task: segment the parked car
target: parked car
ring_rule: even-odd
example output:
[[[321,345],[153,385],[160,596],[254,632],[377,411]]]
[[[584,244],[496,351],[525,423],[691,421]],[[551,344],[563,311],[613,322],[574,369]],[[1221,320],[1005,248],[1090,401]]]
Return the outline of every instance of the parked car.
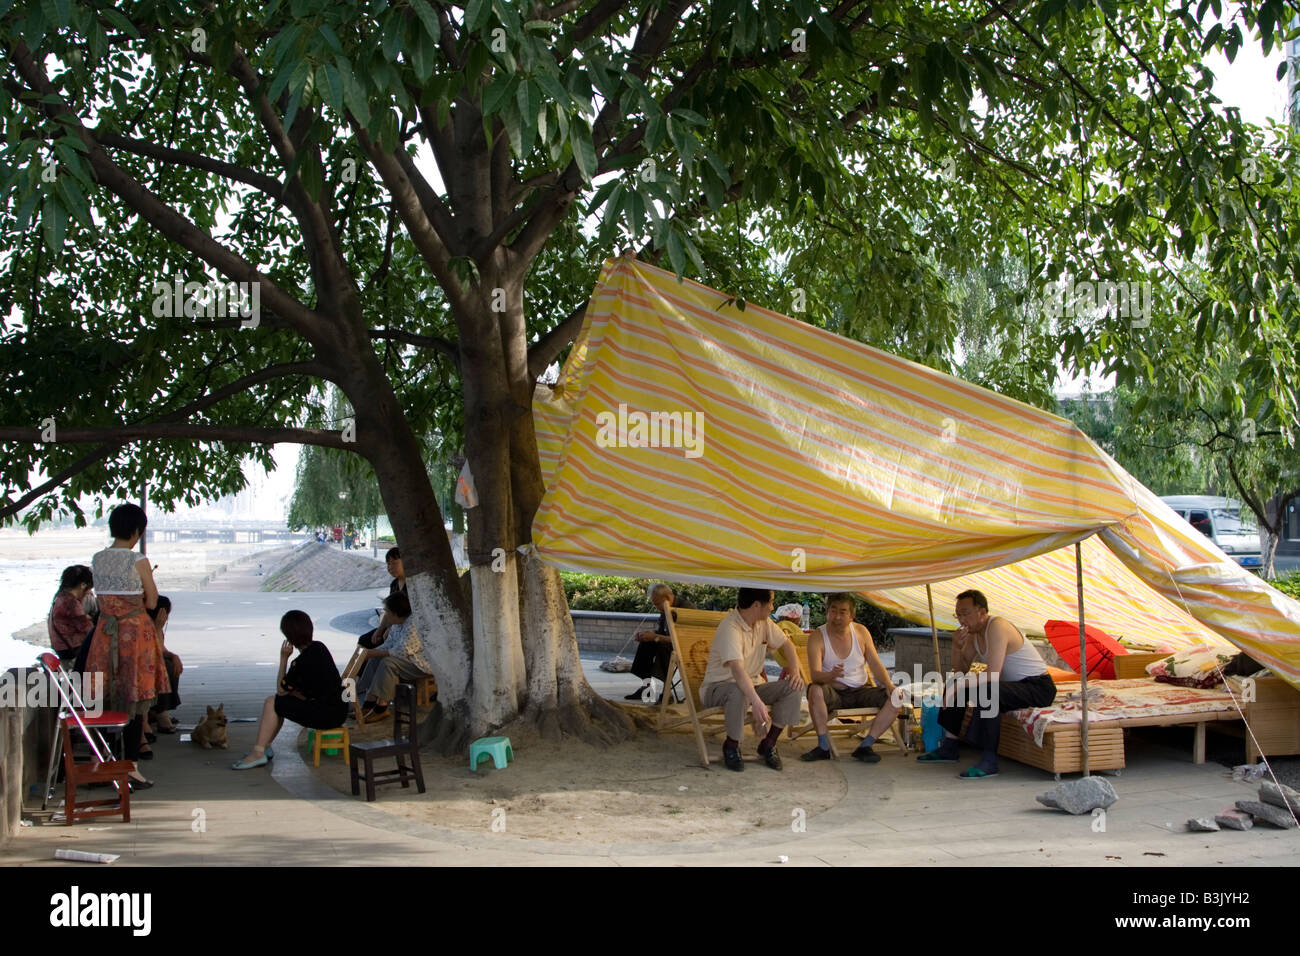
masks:
[[[1244,567],[1260,567],[1261,542],[1254,516],[1248,511],[1243,510],[1240,502],[1234,499],[1216,496],[1168,496],[1162,498],[1173,510],[1213,541],[1223,551]]]

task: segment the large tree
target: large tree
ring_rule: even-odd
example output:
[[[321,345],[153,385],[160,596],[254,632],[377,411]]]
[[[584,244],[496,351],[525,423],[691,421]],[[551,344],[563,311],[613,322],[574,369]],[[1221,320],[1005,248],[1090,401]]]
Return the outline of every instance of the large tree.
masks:
[[[1201,50],[1233,50],[1256,28],[1268,47],[1293,10],[1278,0],[1233,7],[1055,0],[974,0],[943,5],[885,2],[621,0],[184,3],[44,0],[0,5],[5,148],[1,304],[19,319],[6,327],[0,426],[8,500],[0,516],[40,518],[75,507],[78,494],[141,486],[161,504],[237,486],[233,462],[284,440],[350,450],[371,463],[403,552],[417,617],[439,674],[442,740],[451,743],[523,715],[543,726],[609,740],[629,726],[584,683],[558,575],[526,550],[542,487],[530,411],[536,380],[580,328],[584,306],[562,290],[623,244],[776,308],[933,359],[951,349],[943,276],[979,257],[1018,257],[1030,286],[1071,272],[1117,281],[1144,279],[1206,237],[1226,274],[1295,273],[1294,262],[1258,231],[1237,238],[1219,213],[1226,201],[1271,230],[1293,229],[1252,170],[1257,143],[1236,115],[1216,110]],[[458,582],[418,439],[449,406],[432,398],[449,387],[480,503],[470,514],[468,594]],[[158,293],[177,280],[246,282],[260,294],[260,321],[185,311],[185,296]],[[345,394],[356,415],[342,430],[306,426],[302,411],[326,381]],[[738,270],[729,253],[757,235],[786,270],[773,290],[770,269]],[[1067,322],[1060,341],[1081,362],[1095,344]],[[1245,329],[1252,290],[1214,316]],[[530,294],[534,276],[557,295]],[[1129,342],[1126,321],[1105,334]],[[26,489],[31,468],[48,478]]]

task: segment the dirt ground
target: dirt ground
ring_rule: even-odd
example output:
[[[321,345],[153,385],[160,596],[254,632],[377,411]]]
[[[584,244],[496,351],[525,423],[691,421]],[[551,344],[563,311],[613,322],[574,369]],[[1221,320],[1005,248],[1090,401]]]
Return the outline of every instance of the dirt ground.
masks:
[[[514,761],[500,771],[487,759],[472,773],[467,758],[444,758],[424,751],[422,763],[427,790],[423,795],[395,784],[382,787],[372,807],[403,818],[436,826],[487,833],[495,828],[525,838],[594,843],[678,842],[709,842],[741,834],[790,827],[798,808],[809,818],[837,804],[847,793],[844,777],[833,762],[819,762],[790,773],[791,765],[815,740],[784,741],[779,747],[787,771],[777,773],[759,762],[747,762],[743,773],[728,772],[718,762],[710,772],[700,766],[693,736],[642,730],[635,738],[606,750],[569,740],[562,744],[511,734]],[[322,755],[319,777],[338,791],[351,794],[348,768],[342,757]],[[353,740],[377,739],[392,734],[389,722],[353,730]],[[720,745],[713,743],[710,751],[720,761]],[[305,732],[298,743],[305,747]]]

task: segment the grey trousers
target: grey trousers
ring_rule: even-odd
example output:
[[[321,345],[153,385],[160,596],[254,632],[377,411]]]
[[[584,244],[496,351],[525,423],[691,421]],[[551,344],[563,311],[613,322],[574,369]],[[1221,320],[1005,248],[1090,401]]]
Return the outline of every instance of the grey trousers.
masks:
[[[421,671],[405,659],[390,654],[386,657],[368,660],[357,683],[358,698],[362,700],[373,698],[378,701],[391,702],[398,683],[412,682],[419,678],[430,676]]]
[[[700,698],[704,707],[723,707],[727,736],[740,742],[744,736],[745,718],[748,702],[742,689],[733,680],[706,685],[701,689]],[[773,725],[784,728],[793,725],[800,716],[802,695],[784,679],[780,681],[754,684],[757,694],[768,707]]]

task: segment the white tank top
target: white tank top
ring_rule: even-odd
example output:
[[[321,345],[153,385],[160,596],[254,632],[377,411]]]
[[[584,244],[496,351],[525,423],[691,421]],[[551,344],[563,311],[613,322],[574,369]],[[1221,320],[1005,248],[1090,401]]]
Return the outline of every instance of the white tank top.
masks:
[[[847,658],[840,658],[835,653],[825,625],[819,628],[824,645],[822,671],[830,671],[838,664],[844,664],[844,670],[839,680],[849,688],[854,689],[866,686],[868,679],[865,658],[860,645],[850,625],[851,647]]]
[[[1047,668],[1041,656],[1031,642],[1021,634],[1022,645],[1019,650],[1005,655],[999,678],[1003,682],[1011,682],[1023,680],[1029,677],[1047,674]],[[987,640],[984,648],[980,648],[977,636],[975,643],[976,659],[987,663]],[[989,624],[993,623],[994,618],[989,618]],[[984,635],[987,639],[987,627]]]

